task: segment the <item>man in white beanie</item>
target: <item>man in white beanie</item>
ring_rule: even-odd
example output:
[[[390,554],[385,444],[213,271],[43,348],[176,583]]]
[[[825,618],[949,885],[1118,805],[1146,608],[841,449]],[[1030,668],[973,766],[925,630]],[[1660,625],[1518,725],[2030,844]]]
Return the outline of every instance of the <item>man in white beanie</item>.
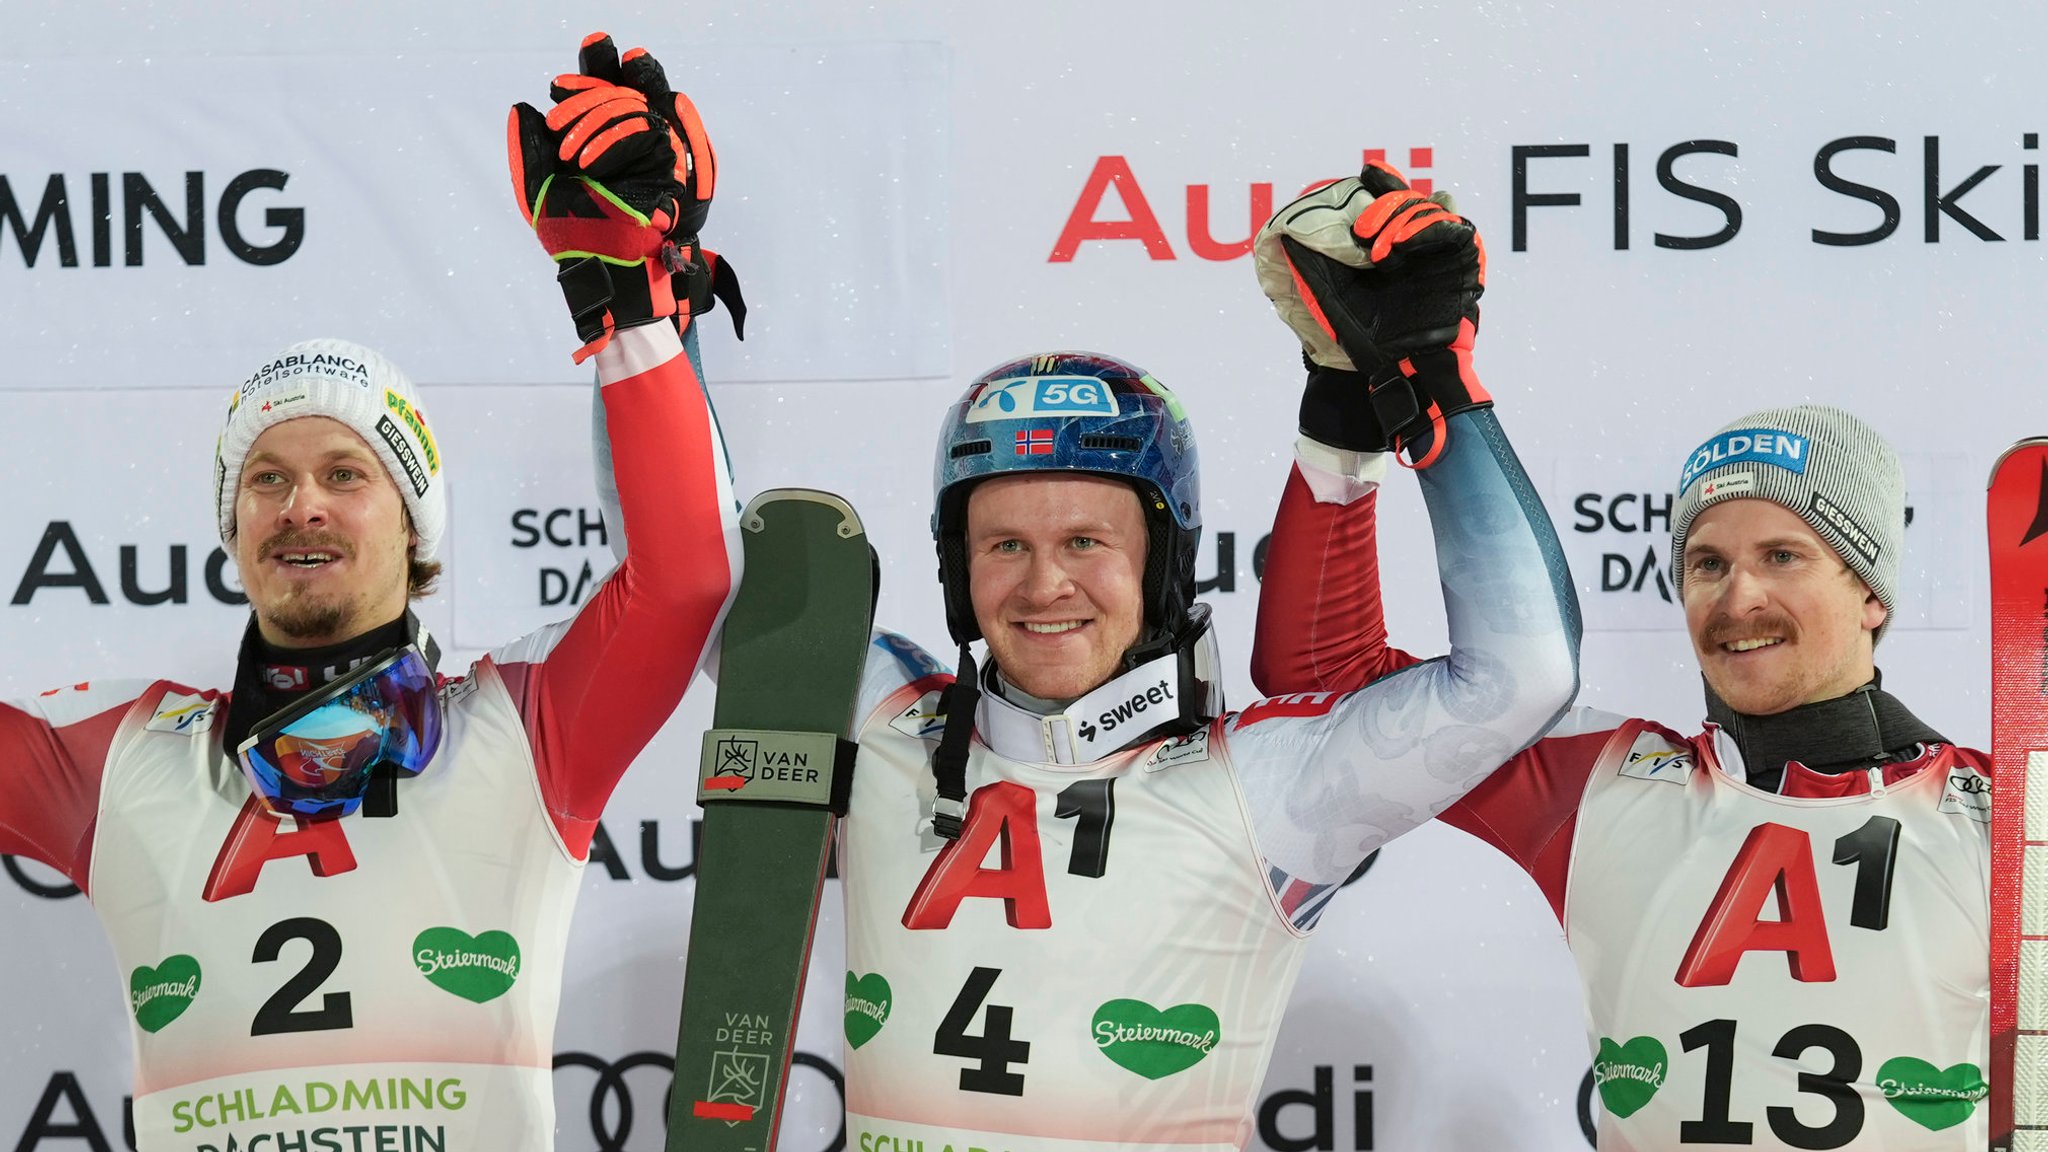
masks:
[[[1840,408],[1803,405],[1758,411],[1731,422],[1684,458],[1673,510],[1672,564],[1705,688],[1707,725],[1696,733],[1580,707],[1442,816],[1498,848],[1531,874],[1559,916],[1584,984],[1593,1077],[1603,1104],[1598,1147],[1644,1151],[1682,1148],[1976,1150],[1987,1145],[1989,757],[1954,745],[1881,688],[1873,651],[1891,621],[1906,523],[1904,482],[1896,454],[1873,429]],[[1416,662],[1388,644],[1378,590],[1372,486],[1345,482],[1372,473],[1389,442],[1364,379],[1303,406],[1304,441],[1269,546],[1251,676],[1264,693],[1349,691]],[[1393,272],[1351,262],[1323,306],[1384,307],[1369,281]]]
[[[695,247],[714,176],[702,129],[644,54],[621,63],[608,39],[592,38],[577,76],[558,78],[556,115],[516,112],[512,171],[522,207],[557,263],[587,357],[594,354],[626,556],[572,618],[500,648],[454,679],[437,672],[435,644],[406,607],[439,573],[449,471],[418,390],[382,355],[343,340],[309,340],[267,360],[233,392],[218,445],[212,500],[252,608],[232,693],[158,681],[92,682],[0,709],[0,850],[55,866],[88,893],[110,935],[122,974],[135,1051],[134,1130],[138,1148],[544,1150],[553,1147],[551,1051],[567,928],[596,822],[620,775],[673,710],[706,650],[739,575],[734,502],[704,390],[682,338],[693,312],[691,293],[669,289],[671,272],[708,279],[713,267]],[[600,223],[583,210],[594,200],[629,209]],[[602,131],[609,148],[562,146]]]

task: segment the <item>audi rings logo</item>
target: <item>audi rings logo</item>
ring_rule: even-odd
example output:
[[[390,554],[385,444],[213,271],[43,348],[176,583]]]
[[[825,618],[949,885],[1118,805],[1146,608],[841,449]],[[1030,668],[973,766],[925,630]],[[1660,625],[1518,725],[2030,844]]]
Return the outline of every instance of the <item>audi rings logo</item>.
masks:
[[[560,1152],[572,1152],[581,1146],[573,1139],[575,1086],[584,1083],[583,1070],[594,1074],[585,1111],[592,1139],[591,1152],[631,1152],[662,1148],[667,1127],[674,1065],[671,1054],[652,1051],[634,1052],[612,1061],[588,1052],[558,1052],[553,1062],[559,1104]],[[798,1099],[794,1068],[808,1068],[822,1075],[830,1084],[834,1095],[831,1112],[840,1118],[837,1132],[817,1152],[843,1152],[847,1145],[844,1118],[844,1076],[832,1062],[801,1050],[792,1055],[792,1088],[785,1102],[785,1110]],[[803,1152],[802,1136],[784,1124],[779,1146],[792,1152]],[[658,1121],[644,1126],[642,1139],[633,1140],[636,1127],[658,1104]]]

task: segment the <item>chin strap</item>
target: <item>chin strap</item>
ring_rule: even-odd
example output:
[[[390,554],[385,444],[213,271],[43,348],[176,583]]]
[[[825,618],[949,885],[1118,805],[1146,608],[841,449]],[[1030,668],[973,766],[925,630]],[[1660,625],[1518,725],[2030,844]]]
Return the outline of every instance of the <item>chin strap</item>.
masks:
[[[945,839],[956,840],[960,837],[967,809],[965,779],[970,744],[980,697],[979,674],[969,646],[963,643],[960,649],[957,675],[946,696],[946,720],[941,740],[932,760],[936,784],[936,796],[933,807],[933,827],[936,834]]]
[[[1208,605],[1198,604],[1190,610],[1185,628],[1166,642],[1133,649],[1125,659],[1145,655],[1154,660],[1170,654],[1177,673],[1179,693],[1166,695],[1177,704],[1176,713],[1120,742],[1116,749],[1099,749],[1099,755],[1110,755],[1142,740],[1181,735],[1203,728],[1224,710],[1220,663]],[[966,771],[982,693],[979,671],[968,644],[961,644],[957,676],[945,696],[946,725],[931,761],[936,787],[932,820],[934,833],[952,841],[960,838],[967,810]],[[1089,732],[1088,741],[1093,743],[1097,734]]]

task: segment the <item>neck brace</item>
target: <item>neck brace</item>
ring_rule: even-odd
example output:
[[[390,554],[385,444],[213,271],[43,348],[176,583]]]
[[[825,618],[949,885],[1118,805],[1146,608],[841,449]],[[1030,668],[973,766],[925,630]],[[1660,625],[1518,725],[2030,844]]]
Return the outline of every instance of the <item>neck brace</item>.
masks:
[[[1036,708],[1004,697],[1005,691],[1022,695],[1004,682],[993,664],[984,669],[974,724],[983,741],[1000,756],[1021,762],[1063,765],[1087,765],[1154,738],[1191,732],[1221,713],[1222,703],[1214,635],[1205,618],[1199,621],[1199,632],[1173,651],[1147,660],[1061,707],[1056,702],[1034,701]]]
[[[1786,763],[1792,760],[1818,772],[1834,774],[1912,758],[1922,743],[1946,742],[1946,738],[1913,715],[1899,701],[1881,689],[1881,678],[1841,697],[1803,705],[1769,716],[1736,712],[1709,687],[1705,688],[1708,717],[1738,746],[1748,783],[1768,791],[1778,791]]]

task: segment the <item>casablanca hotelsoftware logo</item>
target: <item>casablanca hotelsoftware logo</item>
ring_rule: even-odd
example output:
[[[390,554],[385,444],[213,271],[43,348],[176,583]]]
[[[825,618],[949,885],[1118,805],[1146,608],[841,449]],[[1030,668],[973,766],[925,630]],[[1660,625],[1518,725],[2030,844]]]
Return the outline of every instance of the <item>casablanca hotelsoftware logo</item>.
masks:
[[[1085,243],[1130,242],[1140,243],[1149,259],[1159,261],[1180,258],[1153,203],[1170,192],[1155,184],[1149,194],[1132,163],[1123,155],[1106,155],[1097,157],[1048,256],[1048,263],[1073,262]],[[1343,173],[1311,180],[1290,196],[1277,197],[1274,182],[1251,182],[1247,191],[1248,211],[1241,239],[1234,238],[1236,229],[1222,226],[1233,238],[1219,240],[1211,209],[1212,185],[1191,183],[1183,188],[1182,232],[1187,251],[1197,258],[1212,261],[1227,261],[1249,256],[1255,235],[1281,203],[1355,173]],[[1413,146],[1391,153],[1382,148],[1363,149],[1360,163],[1389,162],[1402,170],[1416,190],[1426,195],[1432,191],[1433,147]],[[1227,192],[1220,198],[1235,203],[1235,194]]]

